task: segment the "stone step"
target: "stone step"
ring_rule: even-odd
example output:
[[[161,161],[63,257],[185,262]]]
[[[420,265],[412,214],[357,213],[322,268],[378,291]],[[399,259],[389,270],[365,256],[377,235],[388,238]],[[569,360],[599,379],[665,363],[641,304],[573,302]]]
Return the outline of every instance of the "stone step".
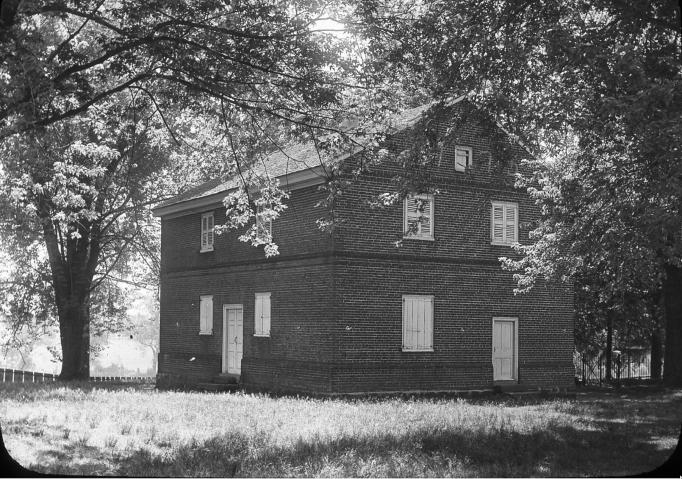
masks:
[[[214,376],[211,381],[212,382],[218,384],[238,384],[239,380],[238,382],[239,377],[235,375],[227,374],[219,374],[221,375]]]
[[[217,383],[212,382],[208,383],[197,383],[195,389],[202,391],[213,392],[229,392],[238,390],[238,384],[231,384]]]
[[[505,392],[503,393],[528,391],[530,389],[527,385],[512,383],[508,384],[501,384],[493,386],[496,392]]]

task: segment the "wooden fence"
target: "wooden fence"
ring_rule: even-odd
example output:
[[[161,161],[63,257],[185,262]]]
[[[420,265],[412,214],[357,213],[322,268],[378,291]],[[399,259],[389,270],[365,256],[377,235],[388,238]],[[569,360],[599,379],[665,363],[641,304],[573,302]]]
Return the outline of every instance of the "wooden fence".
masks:
[[[625,353],[613,356],[611,367],[611,381],[617,384],[634,380],[651,380],[651,367],[650,354],[637,353]],[[606,359],[603,353],[595,356],[585,355],[581,355],[574,362],[576,369],[576,382],[579,384],[590,384],[601,385],[606,379]]]
[[[58,375],[48,373],[32,371],[19,370],[4,368],[0,368],[0,382],[7,383],[26,383],[49,382],[58,380]],[[155,377],[151,376],[94,376],[90,378],[90,382],[108,382],[131,383],[151,383],[155,381]]]

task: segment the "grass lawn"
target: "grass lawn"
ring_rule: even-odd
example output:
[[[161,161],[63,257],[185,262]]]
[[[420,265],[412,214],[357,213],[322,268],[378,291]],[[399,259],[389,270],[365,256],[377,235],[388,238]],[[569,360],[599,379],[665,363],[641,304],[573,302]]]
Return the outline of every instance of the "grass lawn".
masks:
[[[18,462],[35,471],[59,474],[157,476],[364,476],[620,476],[649,471],[663,463],[675,448],[682,421],[682,390],[660,389],[578,392],[575,398],[559,398],[490,396],[467,399],[315,399],[256,395],[173,392],[96,384],[76,385],[46,384],[0,384],[0,424],[7,449]]]

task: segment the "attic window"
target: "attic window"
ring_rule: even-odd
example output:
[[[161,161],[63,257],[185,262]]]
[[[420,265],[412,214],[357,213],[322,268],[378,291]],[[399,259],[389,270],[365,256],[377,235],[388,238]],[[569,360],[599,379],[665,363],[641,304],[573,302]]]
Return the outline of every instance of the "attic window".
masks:
[[[464,172],[472,166],[472,148],[463,146],[455,146],[455,170],[458,171]]]
[[[200,252],[204,252],[213,251],[214,235],[214,216],[213,212],[212,212],[202,214],[201,219],[201,247]]]

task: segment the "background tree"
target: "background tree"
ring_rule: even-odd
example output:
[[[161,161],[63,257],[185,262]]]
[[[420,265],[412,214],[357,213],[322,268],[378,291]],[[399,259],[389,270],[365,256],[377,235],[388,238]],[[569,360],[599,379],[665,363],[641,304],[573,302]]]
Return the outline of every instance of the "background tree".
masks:
[[[669,384],[682,384],[682,203],[682,160],[679,146],[682,135],[682,93],[679,4],[670,0],[627,4],[611,0],[569,2],[530,0],[517,2],[456,0],[428,2],[362,2],[355,12],[356,30],[367,38],[377,69],[407,71],[404,82],[415,82],[438,101],[468,93],[470,101],[520,138],[541,160],[570,158],[576,166],[570,179],[542,174],[543,184],[537,191],[551,199],[544,203],[543,218],[536,231],[537,245],[519,250],[526,258],[506,265],[526,268],[517,275],[522,290],[539,277],[567,278],[584,271],[579,263],[591,268],[606,266],[606,270],[591,269],[593,278],[601,277],[599,288],[610,287],[612,300],[620,293],[618,283],[634,288],[629,281],[645,263],[644,277],[659,279],[666,320],[665,379]],[[563,202],[582,194],[581,208],[568,219]],[[569,262],[556,262],[562,253]],[[625,272],[634,257],[637,265]],[[618,280],[622,270],[627,280]]]

